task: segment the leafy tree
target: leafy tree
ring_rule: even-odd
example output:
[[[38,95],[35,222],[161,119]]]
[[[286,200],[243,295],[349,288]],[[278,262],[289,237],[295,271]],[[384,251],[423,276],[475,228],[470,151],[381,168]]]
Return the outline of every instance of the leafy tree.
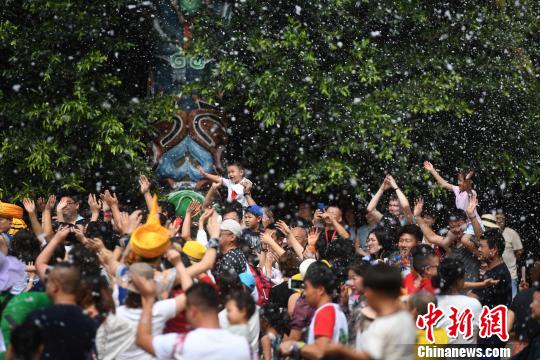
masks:
[[[8,1],[0,10],[0,129],[2,136],[0,146],[0,198],[18,199],[29,194],[46,194],[63,186],[80,190],[95,191],[103,187],[128,183],[131,189],[136,182],[136,174],[149,170],[145,156],[150,124],[172,110],[168,98],[144,98],[145,93],[150,39],[147,34],[150,25],[147,7],[128,8],[130,2],[121,0],[101,2],[55,0]]]
[[[453,177],[460,167],[474,167],[480,175],[486,187],[505,183],[522,188],[539,183],[540,177],[538,137],[540,133],[539,51],[540,5],[535,1],[468,1],[464,2],[339,0],[331,1],[276,1],[247,0],[236,2],[231,22],[222,22],[209,12],[196,19],[193,51],[216,59],[216,66],[211,75],[192,86],[209,98],[219,99],[216,95],[226,91],[222,103],[228,112],[235,115],[232,128],[235,135],[230,150],[231,157],[243,158],[255,171],[255,179],[269,187],[276,185],[287,191],[298,191],[318,194],[339,189],[365,200],[381,181],[385,172],[391,172],[404,183],[414,185],[426,183],[427,174],[421,170],[422,161],[429,158],[448,177]]]

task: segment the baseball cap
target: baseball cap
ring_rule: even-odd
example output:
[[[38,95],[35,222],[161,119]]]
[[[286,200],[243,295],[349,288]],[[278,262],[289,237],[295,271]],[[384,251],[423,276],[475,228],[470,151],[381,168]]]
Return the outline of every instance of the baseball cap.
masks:
[[[220,230],[225,231],[229,231],[235,235],[236,237],[240,236],[242,232],[242,228],[238,222],[234,220],[230,219],[226,219],[228,220],[225,220],[221,223]]]
[[[251,213],[256,216],[260,217],[263,216],[264,213],[263,208],[255,204],[255,205],[248,206],[245,211]]]
[[[244,272],[240,274],[239,277],[241,281],[245,286],[251,290],[256,286],[256,281],[254,277],[251,273],[245,272]]]

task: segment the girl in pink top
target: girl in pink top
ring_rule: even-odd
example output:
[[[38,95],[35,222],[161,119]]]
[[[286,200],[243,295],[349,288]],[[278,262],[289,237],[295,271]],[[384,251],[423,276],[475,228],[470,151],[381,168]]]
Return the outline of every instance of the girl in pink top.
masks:
[[[477,193],[472,189],[473,185],[472,178],[474,174],[474,171],[462,172],[458,174],[458,186],[449,183],[439,175],[430,162],[426,161],[424,163],[424,167],[435,179],[440,186],[453,192],[455,196],[455,203],[457,208],[466,212],[468,216],[467,226],[461,240],[464,244],[472,244],[471,240],[474,234],[478,238],[483,234],[484,228],[482,224],[481,219],[476,209],[476,203]]]

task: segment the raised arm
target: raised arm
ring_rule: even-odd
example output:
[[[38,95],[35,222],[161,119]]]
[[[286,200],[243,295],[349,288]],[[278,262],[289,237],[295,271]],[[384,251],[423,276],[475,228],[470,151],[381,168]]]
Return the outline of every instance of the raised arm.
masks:
[[[171,264],[175,266],[177,273],[177,280],[176,282],[181,284],[182,289],[185,291],[190,287],[191,287],[193,283],[193,279],[188,273],[181,260],[180,253],[174,249],[169,249],[166,254],[166,258]]]
[[[206,252],[201,261],[192,265],[186,269],[187,273],[193,278],[213,268],[217,257],[217,252],[219,245],[220,225],[217,221],[217,215],[214,211],[210,217],[208,223],[207,228],[210,239],[208,243],[208,247]]]
[[[276,223],[276,227],[284,234],[287,236],[287,242],[292,248],[296,254],[300,259],[303,259],[303,252],[304,250],[302,246],[297,240],[289,227],[284,221],[280,220],[279,219]]]
[[[212,182],[221,184],[222,182],[222,177],[215,174],[213,174],[206,172],[202,166],[198,166],[198,168],[197,168],[201,176],[202,176],[212,181]]]
[[[91,211],[91,221],[98,221],[102,205],[102,200],[98,200],[94,194],[89,194],[88,199],[88,204]]]
[[[196,201],[192,201],[188,207],[186,211],[185,217],[183,222],[182,225],[181,238],[187,241],[191,239],[191,232],[192,218],[196,216],[200,213],[201,209],[201,204]]]
[[[433,166],[429,161],[425,161],[424,164],[424,169],[426,169],[435,179],[439,185],[445,189],[452,191],[452,189],[453,185],[449,183],[444,179],[440,176]]]
[[[420,228],[424,236],[429,243],[437,245],[443,248],[448,251],[452,244],[453,239],[449,236],[443,237],[435,233],[425,222],[422,217],[422,212],[424,203],[423,198],[418,198],[415,203],[414,214],[417,224]]]
[[[411,210],[409,202],[407,198],[403,192],[402,192],[394,178],[390,175],[387,176],[387,177],[393,189],[394,189],[401,207],[405,216],[407,223],[412,224],[413,224],[413,214]]]
[[[42,226],[47,238],[49,240],[53,237],[52,220],[52,211],[55,207],[56,201],[56,196],[54,195],[50,195],[42,213]]]
[[[29,216],[29,217],[31,224],[32,230],[36,236],[38,236],[43,233],[43,229],[37,217],[37,213],[35,204],[33,200],[27,198],[23,200],[23,205]]]
[[[150,211],[152,206],[152,196],[150,193],[150,185],[151,185],[149,181],[145,175],[140,175],[139,180],[140,192],[143,194],[148,211]]]
[[[476,215],[476,209],[478,204],[477,195],[473,194],[469,201],[469,205],[467,209],[466,210],[467,215],[472,224],[475,236],[478,241],[482,236],[484,234],[481,226]]]
[[[331,214],[327,212],[323,213],[323,218],[329,218],[331,221],[334,228],[339,236],[344,239],[349,239],[350,235],[349,233],[337,219]]]
[[[266,233],[261,233],[260,238],[262,243],[267,244],[277,255],[279,257],[285,253],[285,250],[278,245],[274,240],[271,235],[270,235]]]
[[[62,244],[65,239],[71,230],[69,227],[63,227],[57,232],[48,244],[41,252],[38,256],[35,263],[36,271],[42,281],[44,281],[47,267],[57,247]]]
[[[207,208],[212,206],[213,200],[218,191],[218,190],[221,186],[221,181],[219,182],[214,182],[210,187],[207,193],[203,202],[203,208]]]
[[[376,208],[382,196],[386,190],[390,189],[391,185],[386,177],[380,187],[376,193],[372,198],[369,203],[367,207],[367,211],[373,214],[378,222],[382,219],[383,215]]]
[[[119,202],[117,196],[113,193],[111,194],[109,190],[107,190],[102,194],[101,193],[100,197],[103,201],[107,203],[110,208],[112,212],[113,220],[116,222],[114,223],[118,223],[122,220],[120,220],[121,213],[119,207]]]

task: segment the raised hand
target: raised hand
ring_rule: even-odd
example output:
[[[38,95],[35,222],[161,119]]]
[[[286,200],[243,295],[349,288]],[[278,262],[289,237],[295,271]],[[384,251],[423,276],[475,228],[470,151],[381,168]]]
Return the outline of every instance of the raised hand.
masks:
[[[168,228],[170,237],[175,237],[178,233],[179,230],[181,226],[181,222],[177,224],[175,220],[168,225]]]
[[[392,175],[387,175],[386,177],[387,181],[391,184],[390,185],[393,189],[397,189],[398,187],[396,180],[394,179]]]
[[[118,206],[119,202],[117,196],[116,198],[116,194],[112,193],[108,190],[107,190],[102,194],[99,197],[111,207],[116,206]]]
[[[321,233],[321,232],[318,228],[312,227],[314,228],[311,228],[308,234],[308,244],[314,246],[317,241],[318,240]]]
[[[48,198],[45,209],[51,211],[54,209],[56,202],[56,196],[54,195],[50,195]]]
[[[42,212],[43,212],[46,206],[46,202],[45,198],[40,196],[37,200],[36,203],[36,207],[37,211]]]
[[[149,192],[151,184],[145,175],[141,175],[139,178],[140,192],[143,194],[145,194]]]
[[[423,209],[424,203],[424,201],[422,197],[419,197],[415,202],[413,214],[416,218],[421,217]]]
[[[213,208],[206,208],[201,216],[200,215],[199,221],[199,225],[204,225],[204,224],[209,218],[212,214],[213,214],[214,210]]]
[[[34,201],[28,198],[24,198],[26,199],[23,199],[23,205],[28,214],[32,214],[36,212],[36,207]]]
[[[128,215],[128,212],[122,212],[120,215],[119,223],[117,224],[119,228],[123,234],[131,234],[141,223],[142,217],[141,210],[137,210],[132,213]]]
[[[74,233],[77,240],[83,244],[87,243],[84,235],[83,230],[76,226],[71,228],[71,232],[73,232]]]
[[[278,220],[276,223],[276,228],[281,231],[281,232],[287,236],[288,236],[291,231],[290,227],[283,221],[282,220]]]
[[[97,238],[86,238],[86,246],[91,249],[98,253],[105,248],[105,247],[101,239]]]
[[[135,273],[130,272],[129,275],[133,284],[143,298],[152,300],[155,299],[156,293],[156,284],[154,279],[146,279]]]
[[[389,176],[386,176],[381,186],[384,192],[392,188],[392,185],[388,177]]]
[[[97,200],[96,196],[93,194],[89,194],[88,199],[88,204],[92,213],[99,213],[101,209],[102,205],[102,201],[101,200]]]
[[[199,202],[195,201],[192,201],[188,207],[187,209],[187,213],[188,213],[193,217],[197,216],[200,212],[202,208],[202,206]]]
[[[428,161],[424,161],[423,165],[425,170],[428,170],[426,171],[430,172],[434,171],[434,168],[432,164]]]
[[[466,210],[467,215],[469,218],[473,218],[475,216],[476,208],[478,204],[477,196],[478,195],[474,194],[469,198],[469,204]]]
[[[250,193],[252,188],[253,184],[250,180],[246,179],[244,179],[239,183],[243,186],[244,190],[244,193]]]
[[[56,209],[57,213],[63,212],[62,211],[67,205],[68,200],[66,198],[62,198],[56,207]]]
[[[264,232],[260,234],[260,236],[261,242],[265,244],[269,244],[273,242],[274,241],[271,235],[269,235],[269,234]]]
[[[71,227],[67,226],[63,226],[59,228],[54,237],[55,238],[61,242],[63,242],[71,231]]]
[[[176,266],[181,260],[181,256],[179,252],[175,249],[170,249],[166,252],[165,256],[168,261],[174,266]]]

